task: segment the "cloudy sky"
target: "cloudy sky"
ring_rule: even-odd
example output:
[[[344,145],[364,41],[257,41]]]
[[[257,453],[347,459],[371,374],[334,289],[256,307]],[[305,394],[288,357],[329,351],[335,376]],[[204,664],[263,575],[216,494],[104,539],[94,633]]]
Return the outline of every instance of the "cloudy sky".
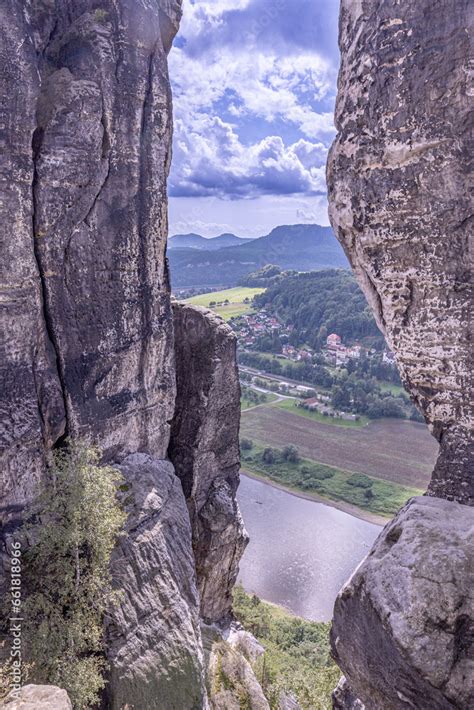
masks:
[[[169,185],[170,205],[170,234],[195,231],[209,237],[228,231],[243,236],[261,236],[278,224],[305,222],[328,223],[326,202],[325,165],[327,150],[334,136],[333,117],[338,62],[337,31],[339,0],[184,0],[182,25],[169,58],[174,98],[174,137],[173,162]]]

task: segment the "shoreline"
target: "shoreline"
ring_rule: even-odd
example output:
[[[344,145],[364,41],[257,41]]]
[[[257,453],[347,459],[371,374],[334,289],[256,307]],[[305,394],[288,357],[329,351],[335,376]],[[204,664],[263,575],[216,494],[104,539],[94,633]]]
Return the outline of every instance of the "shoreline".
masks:
[[[385,526],[392,518],[382,516],[378,514],[363,510],[352,504],[342,501],[335,501],[317,494],[309,494],[294,488],[278,483],[267,477],[241,468],[240,474],[254,480],[260,481],[265,484],[294,496],[308,501],[322,504],[339,510],[345,513],[369,523],[377,525],[381,527]]]

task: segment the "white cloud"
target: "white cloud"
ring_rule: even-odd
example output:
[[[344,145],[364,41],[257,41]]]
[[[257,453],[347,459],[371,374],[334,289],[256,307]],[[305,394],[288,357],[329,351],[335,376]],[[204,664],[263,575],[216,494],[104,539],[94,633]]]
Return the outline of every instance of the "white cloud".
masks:
[[[325,164],[327,149],[335,132],[330,108],[335,89],[335,67],[328,54],[319,53],[305,35],[301,46],[296,46],[294,37],[302,37],[301,24],[303,13],[322,13],[312,7],[312,0],[275,0],[269,11],[263,0],[184,0],[184,13],[178,40],[169,57],[170,72],[174,95],[175,135],[170,194],[177,196],[219,196],[226,199],[255,198],[259,195],[317,195],[325,192]],[[292,21],[298,31],[292,33]]]

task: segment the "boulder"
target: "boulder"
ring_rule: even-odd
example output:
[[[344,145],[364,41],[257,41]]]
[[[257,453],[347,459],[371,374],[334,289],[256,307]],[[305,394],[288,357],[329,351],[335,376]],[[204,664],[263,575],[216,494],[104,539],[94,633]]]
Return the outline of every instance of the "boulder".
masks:
[[[376,541],[372,550],[340,592],[336,601],[331,636],[331,642],[334,658],[350,681],[351,692],[370,710],[404,710],[408,707],[441,710],[456,708],[463,710],[474,706],[474,596],[474,508],[434,497],[418,497],[412,499],[384,529]],[[341,704],[344,709],[358,705]]]
[[[66,691],[54,686],[44,685],[34,685],[30,684],[22,687],[19,691],[11,691],[7,697],[2,701],[0,701],[0,708],[3,710],[72,710],[72,705]]]
[[[209,677],[211,689],[210,698],[211,710],[241,710],[246,707],[250,710],[270,710],[270,705],[265,697],[249,662],[243,655],[223,640],[214,644],[210,658]]]

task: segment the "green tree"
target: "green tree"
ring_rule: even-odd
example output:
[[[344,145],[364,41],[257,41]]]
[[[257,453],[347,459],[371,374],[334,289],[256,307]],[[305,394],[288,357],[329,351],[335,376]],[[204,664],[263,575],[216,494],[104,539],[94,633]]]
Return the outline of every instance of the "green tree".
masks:
[[[26,660],[32,664],[32,682],[54,684],[67,689],[76,710],[84,710],[95,704],[105,683],[103,676],[106,666],[103,656],[103,618],[107,609],[116,599],[112,586],[109,566],[111,554],[126,517],[115,497],[122,478],[118,471],[110,467],[99,467],[99,452],[82,442],[70,442],[67,448],[57,452],[42,493],[37,503],[33,520],[25,529],[31,544],[25,554],[25,589],[29,591],[24,604],[25,636],[28,640]]]
[[[277,457],[276,456],[274,449],[273,449],[269,447],[265,448],[262,454],[262,459],[264,463],[271,464],[275,463]]]
[[[299,453],[297,448],[294,445],[290,444],[284,447],[282,451],[282,458],[287,461],[291,463],[298,463],[300,459]]]

